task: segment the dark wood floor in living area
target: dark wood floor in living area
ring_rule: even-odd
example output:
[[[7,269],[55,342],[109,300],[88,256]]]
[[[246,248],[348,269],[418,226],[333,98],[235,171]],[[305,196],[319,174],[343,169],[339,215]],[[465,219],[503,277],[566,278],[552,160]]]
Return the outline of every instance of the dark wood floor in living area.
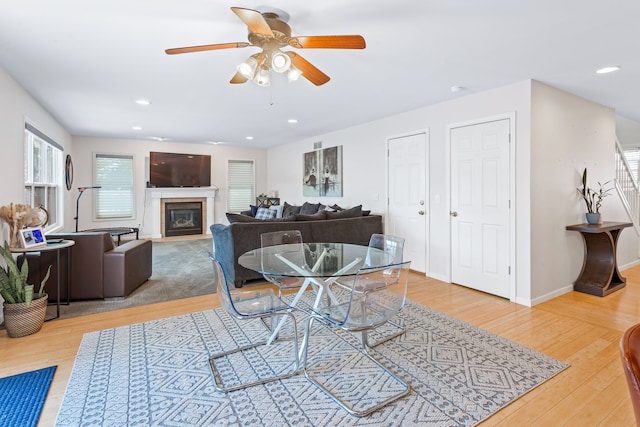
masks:
[[[571,364],[571,367],[516,401],[484,422],[481,426],[635,426],[633,412],[620,360],[618,343],[623,332],[633,324],[640,322],[640,266],[622,272],[628,279],[627,287],[604,298],[572,292],[532,308],[517,305],[503,299],[424,277],[416,273],[410,275],[409,298]],[[0,377],[53,365],[58,368],[38,426],[50,426],[54,424],[82,337],[83,333],[218,307],[219,303],[215,295],[210,295],[56,321],[46,322],[39,334],[17,339],[8,338],[5,331],[0,331]]]

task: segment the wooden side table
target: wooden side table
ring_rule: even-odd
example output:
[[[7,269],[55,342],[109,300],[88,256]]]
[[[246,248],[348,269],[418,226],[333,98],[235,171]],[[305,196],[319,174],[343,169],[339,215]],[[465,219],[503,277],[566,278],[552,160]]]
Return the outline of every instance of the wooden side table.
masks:
[[[75,245],[75,241],[71,240],[61,240],[57,241],[48,241],[46,246],[29,248],[10,248],[11,253],[30,253],[52,251],[56,251],[57,269],[57,291],[56,312],[56,316],[45,320],[46,321],[56,319],[60,317],[60,301],[61,297],[60,288],[60,250],[66,248],[67,250],[67,300],[66,304],[69,305],[69,298],[70,292],[69,285],[71,270],[71,261],[70,250],[71,246]],[[34,288],[39,289],[39,283]],[[26,258],[23,262],[28,262]]]
[[[618,271],[616,255],[618,238],[622,229],[632,226],[632,223],[610,222],[604,222],[600,224],[580,224],[568,226],[565,229],[580,232],[585,244],[585,251],[582,269],[574,284],[574,290],[598,296],[605,296],[626,286],[626,278],[622,277]]]

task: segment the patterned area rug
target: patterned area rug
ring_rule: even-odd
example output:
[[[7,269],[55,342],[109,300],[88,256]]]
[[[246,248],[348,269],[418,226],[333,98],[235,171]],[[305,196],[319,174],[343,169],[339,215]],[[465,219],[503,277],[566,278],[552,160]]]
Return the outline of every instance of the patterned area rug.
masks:
[[[208,363],[209,355],[264,337],[266,329],[257,321],[234,321],[222,308],[85,334],[73,370],[57,419],[57,426],[101,425],[106,426],[134,425],[183,426],[205,425],[250,426],[276,425],[315,426],[337,425],[398,426],[470,426],[478,423],[568,367],[568,365],[518,344],[413,302],[409,301],[397,320],[408,328],[405,334],[378,346],[370,353],[411,385],[411,394],[364,418],[350,416],[301,374],[287,379],[224,394],[215,391]],[[341,355],[354,349],[348,344],[357,342],[352,334],[315,327],[312,344],[309,349],[309,362],[314,370],[327,371],[327,377],[339,374],[338,389],[353,390],[361,383],[377,383],[369,368]],[[234,380],[285,364],[287,340],[222,367],[222,379]],[[376,389],[368,386],[365,398],[376,398]],[[305,316],[300,311],[299,334],[304,330]]]
[[[50,367],[2,378],[0,378],[0,426],[36,427],[50,387],[51,382],[54,376],[57,366]]]

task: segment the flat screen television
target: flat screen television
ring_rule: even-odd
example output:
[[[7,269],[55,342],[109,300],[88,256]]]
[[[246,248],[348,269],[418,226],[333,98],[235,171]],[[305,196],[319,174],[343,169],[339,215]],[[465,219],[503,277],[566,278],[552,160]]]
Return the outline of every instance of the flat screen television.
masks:
[[[211,155],[202,155],[156,152],[150,152],[150,176],[149,185],[152,187],[207,187],[211,185]]]

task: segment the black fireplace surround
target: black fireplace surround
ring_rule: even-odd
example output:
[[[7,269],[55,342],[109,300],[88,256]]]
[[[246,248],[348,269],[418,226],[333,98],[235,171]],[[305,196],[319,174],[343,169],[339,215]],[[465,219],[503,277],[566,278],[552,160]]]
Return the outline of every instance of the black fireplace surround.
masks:
[[[165,220],[164,233],[165,237],[185,235],[203,234],[202,222],[202,202],[169,202],[165,204]]]

